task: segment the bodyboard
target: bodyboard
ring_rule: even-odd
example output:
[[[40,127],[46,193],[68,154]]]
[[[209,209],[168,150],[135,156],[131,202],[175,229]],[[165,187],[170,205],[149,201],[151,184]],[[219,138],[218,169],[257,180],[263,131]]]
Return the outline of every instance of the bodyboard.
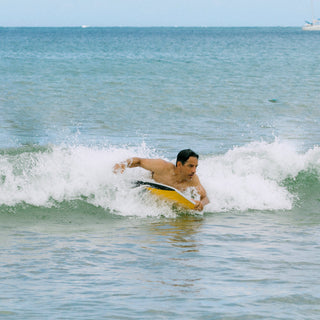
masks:
[[[162,184],[153,182],[141,181],[136,181],[136,186],[142,186],[146,188],[149,192],[155,195],[159,198],[163,200],[171,202],[182,208],[192,210],[194,210],[195,206],[195,201],[192,199],[190,199],[185,196],[178,190],[172,187]]]

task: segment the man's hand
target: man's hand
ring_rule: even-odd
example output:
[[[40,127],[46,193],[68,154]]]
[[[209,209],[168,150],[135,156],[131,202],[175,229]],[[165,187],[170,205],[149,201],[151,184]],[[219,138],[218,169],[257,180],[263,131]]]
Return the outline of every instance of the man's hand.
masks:
[[[118,163],[114,165],[113,170],[114,173],[116,174],[120,172],[122,174],[125,170],[127,166],[126,163],[125,163],[121,162],[123,163]]]
[[[202,202],[200,201],[195,200],[196,204],[195,203],[195,208],[194,209],[198,211],[203,211],[204,206]]]

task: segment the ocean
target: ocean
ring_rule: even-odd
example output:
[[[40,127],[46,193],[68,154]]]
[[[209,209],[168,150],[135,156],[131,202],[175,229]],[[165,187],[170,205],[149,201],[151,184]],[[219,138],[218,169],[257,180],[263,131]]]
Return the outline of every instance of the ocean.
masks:
[[[320,131],[319,50],[320,32],[304,32],[299,28],[59,28],[0,28],[0,319],[184,319],[243,320],[252,319],[311,320],[320,318]],[[174,162],[178,151],[189,147],[200,155],[197,173],[210,199],[203,212],[180,211],[133,186],[132,181],[151,178],[149,173],[141,168],[128,169],[122,174],[113,174],[113,164],[133,156],[163,159]]]

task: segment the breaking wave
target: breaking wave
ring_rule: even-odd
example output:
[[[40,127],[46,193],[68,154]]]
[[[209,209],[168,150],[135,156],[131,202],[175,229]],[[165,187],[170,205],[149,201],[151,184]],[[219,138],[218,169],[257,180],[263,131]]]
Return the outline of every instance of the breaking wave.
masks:
[[[140,168],[131,169],[122,174],[114,174],[112,170],[114,164],[131,156],[150,157],[162,157],[144,144],[138,147],[117,147],[107,146],[103,147],[75,146],[32,146],[0,151],[0,212],[22,207],[53,208],[71,206],[89,206],[90,210],[101,210],[123,216],[138,216],[142,217],[174,214],[170,206],[156,201],[147,194],[142,194],[139,189],[132,187],[132,181],[149,177],[149,173]],[[292,145],[276,141],[272,143],[255,142],[239,147],[235,147],[224,154],[204,156],[200,157],[198,175],[210,198],[210,204],[206,206],[205,212],[216,212],[258,210],[290,210],[295,207],[305,205],[310,201],[317,202],[320,189],[320,147],[315,147],[303,153],[297,151]],[[176,159],[166,159],[172,162]]]

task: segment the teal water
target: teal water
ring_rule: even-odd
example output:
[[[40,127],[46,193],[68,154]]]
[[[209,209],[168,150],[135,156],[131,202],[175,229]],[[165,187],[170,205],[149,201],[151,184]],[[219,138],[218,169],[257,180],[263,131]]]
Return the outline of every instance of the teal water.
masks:
[[[320,314],[319,250],[320,204],[319,92],[318,88],[319,64],[318,45],[320,33],[303,32],[296,28],[0,28],[0,278],[0,318],[8,319],[186,319],[318,319]],[[211,201],[202,213],[179,212],[132,187],[132,181],[149,177],[141,168],[129,170],[122,175],[112,174],[113,164],[130,156],[159,157],[173,162],[178,150],[190,147],[200,154],[198,173]]]

